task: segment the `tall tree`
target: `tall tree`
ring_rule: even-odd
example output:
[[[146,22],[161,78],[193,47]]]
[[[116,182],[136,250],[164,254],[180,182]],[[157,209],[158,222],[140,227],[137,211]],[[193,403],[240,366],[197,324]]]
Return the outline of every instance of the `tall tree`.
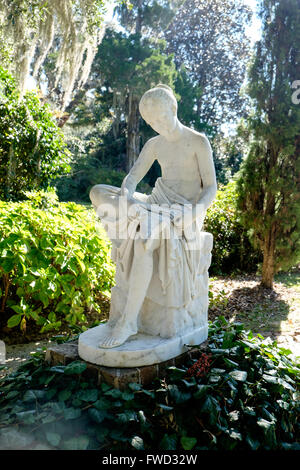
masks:
[[[174,16],[178,7],[186,0],[131,0],[130,3],[123,2],[116,6],[115,11],[123,27],[131,34],[140,34],[144,36],[149,36],[153,35],[158,39],[162,37],[164,31]]]
[[[161,82],[172,86],[176,74],[173,56],[164,53],[165,43],[161,41],[155,43],[150,39],[146,38],[142,39],[139,34],[128,35],[124,33],[108,30],[99,49],[93,65],[92,75],[99,78],[99,90],[101,94],[101,87],[106,84],[113,92],[111,111],[114,117],[112,125],[115,139],[117,137],[122,119],[126,118],[127,136],[127,160],[126,171],[131,168],[140,152],[140,118],[138,104],[143,93],[149,88]]]
[[[93,59],[104,33],[103,15],[105,0],[44,0],[40,1],[32,0],[0,0],[0,60],[16,77],[21,94],[24,92],[28,78],[31,74],[40,83],[44,80],[44,90],[47,86],[47,95],[62,112],[72,98],[72,94],[75,88],[80,89],[85,83],[88,77]],[[48,71],[52,70],[53,83],[42,67],[46,59],[51,56],[51,66]]]
[[[175,54],[175,60],[177,68],[184,64],[190,79],[201,89],[201,93],[195,94],[193,101],[199,120],[212,126],[218,126],[223,122],[234,121],[241,113],[244,108],[244,99],[239,93],[245,78],[246,66],[250,56],[249,40],[245,33],[245,27],[251,16],[251,12],[242,0],[186,0],[181,6],[165,31],[164,36],[168,43],[167,52]]]
[[[173,75],[175,71],[171,59],[172,55],[167,56],[164,51],[164,59],[161,53],[165,47],[161,41],[164,30],[170,22],[182,0],[132,0],[129,5],[124,2],[119,4],[115,10],[121,24],[125,29],[127,34],[135,36],[135,46],[141,50],[144,47],[149,48],[150,43],[153,50],[151,58],[146,52],[147,58],[143,65],[136,62],[137,69],[134,75],[137,79],[131,78],[131,82],[127,84],[127,164],[127,170],[131,168],[139,153],[140,149],[140,138],[139,133],[141,120],[139,115],[138,104],[141,94],[141,90],[146,91],[146,87],[152,86],[161,81],[169,85],[173,85]],[[165,65],[170,65],[171,69],[167,71]]]
[[[291,85],[300,75],[300,7],[299,0],[262,0],[261,5],[261,14],[263,27],[262,38],[256,45],[256,52],[249,74],[249,94],[253,101],[254,109],[253,115],[249,117],[246,129],[250,137],[250,151],[243,165],[238,183],[240,193],[239,204],[243,224],[252,231],[254,241],[259,245],[263,253],[262,284],[267,287],[272,288],[274,274],[281,268],[286,269],[300,260],[300,106],[292,101],[293,90]]]

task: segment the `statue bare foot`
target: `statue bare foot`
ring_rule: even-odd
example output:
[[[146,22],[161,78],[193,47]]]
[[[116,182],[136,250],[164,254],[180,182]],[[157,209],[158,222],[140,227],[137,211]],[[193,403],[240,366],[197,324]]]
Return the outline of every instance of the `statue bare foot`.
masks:
[[[98,346],[101,348],[112,348],[117,347],[126,342],[127,339],[131,336],[137,333],[137,331],[132,330],[129,328],[121,327],[117,325],[112,329],[111,333],[105,336],[101,341]]]

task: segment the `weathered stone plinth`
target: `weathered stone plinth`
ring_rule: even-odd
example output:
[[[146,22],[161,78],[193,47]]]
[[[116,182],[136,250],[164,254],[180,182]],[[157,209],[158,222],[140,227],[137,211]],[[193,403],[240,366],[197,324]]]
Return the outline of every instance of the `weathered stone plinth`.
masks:
[[[178,336],[167,338],[140,333],[132,336],[123,344],[117,347],[107,349],[99,347],[99,341],[111,332],[111,330],[108,324],[103,324],[86,331],[79,336],[78,347],[78,352],[80,357],[87,361],[101,366],[122,368],[147,366],[164,362],[189,350],[186,345],[192,345],[199,344],[207,339],[208,331],[207,325],[197,328]]]
[[[87,369],[83,373],[84,376],[94,378],[99,387],[102,381],[119,389],[124,389],[129,383],[134,382],[143,385],[148,385],[156,378],[163,378],[166,374],[166,368],[173,366],[179,367],[188,358],[196,358],[199,354],[199,348],[194,348],[170,360],[148,366],[125,368],[119,368],[107,367],[94,364],[85,361],[87,365]],[[49,347],[46,352],[46,361],[52,365],[56,365],[60,364],[65,365],[76,360],[80,360],[78,353],[78,341]],[[201,350],[206,348],[207,340],[201,344]]]

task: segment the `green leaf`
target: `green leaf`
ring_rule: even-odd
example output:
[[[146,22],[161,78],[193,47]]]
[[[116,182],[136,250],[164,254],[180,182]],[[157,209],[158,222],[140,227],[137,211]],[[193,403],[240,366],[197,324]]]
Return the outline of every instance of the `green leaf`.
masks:
[[[174,408],[175,407],[164,405],[166,404],[159,404],[159,403],[156,405],[162,409],[169,411],[173,410]]]
[[[23,314],[24,312],[24,308],[23,308],[19,305],[12,305],[11,308],[18,314]],[[23,297],[21,300],[22,302]]]
[[[222,347],[225,349],[233,347],[234,344],[235,332],[230,331],[226,331],[223,338]]]
[[[130,421],[136,421],[138,420],[137,415],[134,411],[130,410],[126,410],[122,413],[117,414],[118,421],[123,422],[121,423],[126,423]]]
[[[168,389],[171,396],[174,399],[175,403],[180,404],[185,402],[191,398],[191,393],[187,392],[181,392],[178,387],[177,385],[171,384],[172,385],[168,385]]]
[[[61,436],[57,433],[51,432],[46,432],[46,436],[47,440],[53,447],[57,447],[59,444],[61,440]]]
[[[183,436],[180,441],[183,449],[185,450],[189,450],[193,449],[193,448],[196,444],[197,443],[197,439],[192,437],[187,437]]]
[[[143,439],[138,436],[134,436],[131,441],[131,446],[138,450],[144,450],[144,444]]]
[[[129,401],[134,399],[134,394],[130,392],[126,391],[122,393],[122,399],[125,401]]]
[[[193,395],[194,398],[199,399],[200,399],[207,394],[208,394],[211,389],[211,386],[207,385],[198,385],[197,387],[198,389]]]
[[[81,410],[77,408],[69,407],[71,408],[66,408],[64,411],[64,416],[66,420],[70,420],[79,418],[81,415]]]
[[[281,378],[278,378],[278,383],[284,387],[286,389],[293,391],[295,391],[295,388],[290,384],[286,381]]]
[[[65,401],[69,399],[72,395],[72,392],[69,390],[63,390],[59,392],[58,396],[58,400],[61,401]]]
[[[14,315],[8,319],[7,326],[8,328],[12,328],[16,326],[21,322],[22,316],[21,314],[17,314],[19,315]]]
[[[100,397],[99,400],[96,401],[93,406],[97,409],[100,410],[106,410],[111,408],[112,407],[112,403],[108,400],[103,397]]]
[[[241,433],[233,429],[230,429],[227,431],[230,437],[235,440],[239,440],[242,441],[242,437]]]
[[[5,398],[8,399],[12,399],[19,395],[20,393],[20,391],[13,390],[11,391],[7,394]]]
[[[143,386],[137,383],[133,382],[131,383],[129,383],[128,386],[131,390],[136,391],[142,390],[141,389],[142,387]]]
[[[80,374],[86,370],[87,369],[87,365],[85,362],[79,361],[76,361],[72,362],[66,366],[65,365],[64,373],[67,375]]]
[[[225,357],[223,359],[226,365],[230,368],[234,368],[238,367],[238,363],[236,363],[236,362],[229,359]]]
[[[77,393],[76,397],[83,401],[88,402],[96,402],[98,398],[98,390],[96,389],[89,389],[85,390],[81,390]]]
[[[201,408],[201,412],[208,414],[208,417],[210,424],[214,425],[217,421],[218,417],[218,412],[221,410],[219,405],[217,401],[214,397],[208,395],[205,400]]]
[[[116,398],[120,398],[122,396],[122,392],[120,390],[116,389],[111,389],[113,390],[107,390],[105,393],[105,395],[112,396],[110,397]]]
[[[62,373],[64,373],[66,366],[58,365],[56,366],[52,366],[50,369],[51,372]]]
[[[268,383],[277,384],[278,382],[278,378],[273,376],[274,375],[263,374],[262,378],[263,378],[264,381]]]
[[[170,377],[172,380],[176,380],[184,378],[186,374],[186,370],[172,366],[167,369],[170,373]]]
[[[234,370],[235,371],[230,371],[229,374],[234,380],[242,382],[245,382],[247,378],[247,373],[246,371]]]
[[[47,308],[49,304],[49,300],[50,300],[46,293],[42,292],[39,292],[39,298],[40,300],[43,304],[44,308]]]
[[[275,431],[275,424],[274,422],[270,422],[260,417],[257,421],[258,426],[261,428],[265,436],[266,442],[270,447],[271,448],[275,448],[277,444],[276,436]]]
[[[177,441],[177,437],[174,433],[173,435],[164,434],[159,446],[159,449],[164,450],[176,450]]]
[[[17,419],[25,423],[26,424],[32,424],[35,422],[36,414],[36,410],[26,410],[28,411],[17,412],[16,415]]]
[[[22,400],[26,403],[34,402],[38,400],[45,400],[47,397],[47,391],[45,390],[27,390],[24,394]]]
[[[15,261],[14,263],[14,258],[3,258],[5,259],[1,261],[1,266],[5,273],[8,273],[14,269]]]
[[[188,388],[195,386],[197,382],[196,381],[195,377],[192,377],[187,380],[185,379],[181,379],[181,382]]]
[[[254,439],[251,438],[253,437],[247,436],[246,437],[246,441],[249,446],[251,449],[252,450],[257,450],[260,446],[260,442]]]
[[[98,423],[102,423],[107,416],[108,415],[106,411],[104,410],[100,410],[96,409],[93,407],[88,410],[88,414],[91,419],[95,422]]]
[[[42,423],[45,424],[53,422],[57,420],[57,417],[53,415],[50,415],[46,416],[46,417],[42,419]]]

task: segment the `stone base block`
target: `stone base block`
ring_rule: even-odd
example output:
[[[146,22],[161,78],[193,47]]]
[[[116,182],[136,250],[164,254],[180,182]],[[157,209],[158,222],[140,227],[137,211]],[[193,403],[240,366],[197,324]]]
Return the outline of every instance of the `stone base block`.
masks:
[[[186,345],[196,345],[200,344],[206,340],[208,335],[208,329],[207,325],[195,329],[180,336],[165,338],[139,333],[130,337],[125,343],[120,346],[108,349],[99,347],[99,343],[103,338],[111,333],[111,327],[107,324],[103,324],[86,331],[79,336],[78,349],[79,356],[86,361],[102,366],[122,368],[147,366],[163,362],[175,357],[189,350]]]
[[[121,390],[125,388],[128,384],[133,382],[138,383],[144,386],[151,384],[154,379],[165,377],[167,368],[173,366],[180,367],[187,358],[197,358],[200,353],[198,348],[194,348],[176,357],[160,363],[147,366],[127,368],[116,368],[101,366],[87,362],[87,368],[83,373],[84,377],[94,378],[98,386],[103,382]],[[46,352],[46,361],[52,365],[56,365],[60,364],[65,365],[76,360],[80,360],[78,353],[78,345],[77,341],[49,347]],[[207,341],[201,343],[201,349],[206,349]]]

